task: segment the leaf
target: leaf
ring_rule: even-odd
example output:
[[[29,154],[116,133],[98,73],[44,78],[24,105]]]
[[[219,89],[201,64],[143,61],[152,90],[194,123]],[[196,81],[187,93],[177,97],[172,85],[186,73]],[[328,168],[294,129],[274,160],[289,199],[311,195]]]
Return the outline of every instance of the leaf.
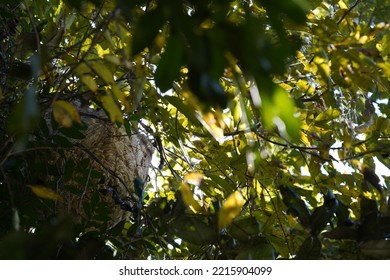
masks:
[[[260,243],[260,244],[256,242],[257,243],[252,246],[243,248],[235,258],[237,260],[274,260],[275,258],[275,250],[271,244],[267,243]]]
[[[64,127],[68,128],[72,127],[74,121],[81,124],[81,120],[78,112],[76,108],[70,103],[66,101],[60,100],[58,100],[53,102],[52,107],[54,119],[55,119],[57,123],[58,123]]]
[[[340,115],[340,111],[331,107],[330,107],[325,111],[321,112],[315,119],[315,122],[325,122],[338,118]]]
[[[158,65],[154,76],[157,87],[163,92],[165,92],[172,88],[172,84],[179,76],[183,58],[184,50],[183,43],[180,38],[181,37],[171,34],[168,40],[167,44],[165,48],[165,52],[162,54],[161,59]]]
[[[354,224],[350,217],[350,211],[348,207],[340,201],[338,201],[338,206],[336,210],[337,224],[337,226],[351,226]]]
[[[364,242],[360,246],[360,252],[365,256],[374,259],[389,259],[390,257],[390,240],[372,240]]]
[[[99,77],[103,79],[103,81],[109,85],[113,85],[115,83],[112,72],[104,65],[102,63],[96,62],[90,62],[89,66],[90,66]]]
[[[206,245],[214,243],[218,241],[218,235],[215,229],[203,221],[201,217],[197,216],[188,216],[182,215],[173,221],[170,225],[170,231],[171,231],[180,238],[188,242],[199,245]]]
[[[350,227],[340,226],[337,227],[323,234],[323,237],[333,239],[342,239],[357,240],[358,238],[358,234],[357,230]]]
[[[310,224],[310,218],[311,214],[306,204],[294,190],[292,187],[288,186],[281,186],[280,189],[283,199],[284,204],[288,207],[288,208],[287,212],[292,214],[294,216],[298,217],[301,223],[304,227],[308,227]]]
[[[171,96],[167,95],[162,97],[175,107],[190,121],[192,125],[198,125],[199,123],[198,119],[195,117],[194,110],[184,103],[183,100],[175,96]]]
[[[200,206],[199,202],[194,199],[194,195],[189,186],[187,183],[183,182],[181,185],[180,190],[182,197],[182,198],[184,202],[188,207],[192,207],[192,209],[196,212],[200,213],[204,213],[206,211]]]
[[[293,141],[298,141],[300,137],[300,121],[295,115],[296,109],[292,100],[284,89],[270,81],[261,77],[256,80],[259,89],[261,100],[261,108],[260,112],[264,122],[265,127],[269,129],[276,125],[282,134],[287,134]]]
[[[187,173],[184,177],[184,181],[190,184],[197,185],[198,187],[201,183],[204,177],[204,174],[196,172],[189,172],[191,173]]]
[[[332,212],[330,208],[329,208],[324,205],[315,208],[310,218],[310,223],[311,231],[312,235],[316,235],[318,234],[331,222],[334,212]]]
[[[76,139],[84,139],[85,137],[85,136],[80,130],[76,128],[76,125],[73,126],[69,128],[65,128],[65,127],[59,129],[59,133],[60,132],[64,135],[69,138]]]
[[[90,75],[85,74],[80,77],[80,79],[91,91],[96,92],[98,90],[98,86],[94,78]]]
[[[247,241],[260,234],[261,230],[261,224],[255,217],[251,216],[242,216],[244,217],[239,217],[235,218],[231,224],[228,229],[228,233],[234,238],[240,241]]]
[[[305,240],[301,246],[297,254],[296,258],[299,260],[317,260],[320,258],[321,248],[321,242],[318,237],[308,236]]]
[[[27,133],[31,131],[38,124],[39,116],[39,111],[40,113],[39,106],[37,100],[36,90],[34,86],[32,86],[25,91],[23,96],[20,102],[16,106],[13,110],[9,118],[7,126],[7,130],[12,134],[16,134],[16,136],[22,138]]]
[[[151,44],[156,37],[162,27],[164,21],[163,20],[161,10],[155,9],[143,15],[139,20],[135,29],[132,40],[132,45],[131,54],[135,55],[143,51],[147,47]]]
[[[72,147],[73,145],[67,138],[60,135],[55,135],[51,138],[53,138],[53,142],[57,144],[61,147],[66,148]]]
[[[56,192],[49,188],[39,185],[27,185],[33,192],[36,195],[41,198],[53,200],[62,202],[63,200],[63,198]]]
[[[121,111],[119,107],[111,95],[101,95],[98,97],[101,102],[103,107],[107,112],[109,116],[111,122],[116,122],[123,123],[123,116]]]
[[[229,225],[230,225],[234,218],[240,214],[242,208],[245,203],[245,201],[240,192],[237,191],[229,195],[222,205],[222,206],[218,213],[218,228],[221,229]]]
[[[199,113],[196,114],[197,118],[212,136],[220,143],[222,143],[224,139],[224,129],[225,125],[222,120],[220,120],[218,116],[214,113],[212,112],[208,112],[203,114]]]

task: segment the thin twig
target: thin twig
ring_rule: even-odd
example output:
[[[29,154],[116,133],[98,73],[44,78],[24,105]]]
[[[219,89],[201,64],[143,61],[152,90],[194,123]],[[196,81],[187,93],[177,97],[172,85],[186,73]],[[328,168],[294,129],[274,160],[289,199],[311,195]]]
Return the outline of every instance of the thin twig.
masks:
[[[348,14],[361,2],[361,0],[357,0],[354,5],[351,6],[344,14],[339,20],[337,23],[337,25],[341,23]]]

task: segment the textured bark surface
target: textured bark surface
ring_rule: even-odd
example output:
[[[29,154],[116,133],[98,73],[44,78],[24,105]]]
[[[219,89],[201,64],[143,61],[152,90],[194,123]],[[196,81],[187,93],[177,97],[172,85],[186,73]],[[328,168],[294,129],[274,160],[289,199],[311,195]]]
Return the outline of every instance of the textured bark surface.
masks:
[[[87,168],[91,170],[99,171],[104,177],[103,181],[91,183],[93,180],[82,185],[71,180],[71,185],[82,190],[81,195],[76,195],[70,192],[65,191],[63,195],[65,199],[65,209],[69,213],[85,220],[91,219],[85,212],[84,202],[90,200],[98,194],[100,203],[105,203],[109,208],[111,213],[108,227],[112,227],[124,219],[128,218],[132,214],[131,211],[125,210],[113,197],[112,193],[114,190],[120,199],[135,205],[134,200],[138,199],[134,192],[134,179],[138,178],[144,182],[147,180],[153,152],[154,148],[150,140],[143,134],[139,132],[134,133],[129,137],[123,127],[119,128],[103,117],[104,115],[98,112],[88,111],[88,114],[97,117],[82,117],[82,120],[88,127],[85,133],[86,138],[75,143],[77,148],[65,152],[66,157],[78,162],[89,157],[89,164]],[[107,190],[106,194],[100,190]]]

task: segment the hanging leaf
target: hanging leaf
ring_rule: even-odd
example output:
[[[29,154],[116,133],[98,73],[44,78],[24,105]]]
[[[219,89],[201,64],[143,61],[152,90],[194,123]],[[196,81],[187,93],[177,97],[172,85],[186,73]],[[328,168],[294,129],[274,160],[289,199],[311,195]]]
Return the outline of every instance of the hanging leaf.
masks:
[[[190,172],[192,173],[187,173],[184,177],[184,181],[190,184],[197,185],[198,187],[201,183],[204,177],[204,174],[196,172]]]
[[[218,228],[221,229],[231,224],[231,223],[236,216],[240,214],[242,208],[245,203],[245,201],[240,192],[237,191],[229,195],[222,205],[222,206],[218,213]]]
[[[72,127],[74,121],[81,124],[81,120],[78,112],[76,108],[70,103],[66,101],[60,100],[56,100],[58,101],[53,102],[52,107],[54,119],[56,120],[56,122],[63,126],[67,128]]]
[[[224,129],[225,125],[223,122],[216,113],[210,112],[206,112],[208,113],[200,114],[201,113],[196,114],[197,118],[213,137],[220,143],[222,143],[224,139]]]
[[[100,100],[104,109],[106,110],[109,116],[111,122],[116,122],[123,123],[123,116],[121,111],[119,107],[111,95],[102,95],[98,97]]]
[[[165,92],[172,88],[173,81],[177,79],[180,73],[180,69],[183,63],[184,46],[182,41],[178,35],[171,34],[168,40],[167,44],[165,48],[165,52],[162,54],[161,59],[157,67],[155,74],[155,81],[158,88],[163,92]]]
[[[131,54],[135,55],[141,52],[153,42],[159,32],[160,28],[162,28],[163,22],[162,13],[159,9],[155,9],[149,12],[148,12],[142,16],[139,20],[137,24],[137,28],[135,28],[135,32],[132,39],[132,45]]]
[[[85,74],[80,77],[80,79],[91,91],[96,92],[98,90],[98,86],[95,80],[91,75]]]
[[[292,187],[288,186],[284,187],[285,186],[281,186],[280,189],[283,199],[284,204],[288,207],[287,211],[294,216],[299,218],[299,220],[304,227],[308,227],[310,224],[310,218],[311,214],[306,204],[294,190]]]
[[[56,192],[49,188],[45,187],[41,185],[27,185],[33,192],[36,195],[41,198],[48,199],[61,202],[63,201],[63,198]]]
[[[283,88],[273,83],[273,82],[262,77],[257,77],[256,81],[259,89],[261,100],[261,107],[260,112],[264,122],[265,127],[269,129],[275,126],[277,126],[281,134],[284,134],[293,140],[298,141],[300,137],[300,120],[295,116],[296,110],[294,103]]]
[[[182,198],[184,202],[188,207],[192,207],[193,210],[198,213],[205,213],[205,210],[200,206],[199,202],[194,199],[194,195],[189,186],[187,183],[183,182],[181,185],[180,190],[182,197]]]

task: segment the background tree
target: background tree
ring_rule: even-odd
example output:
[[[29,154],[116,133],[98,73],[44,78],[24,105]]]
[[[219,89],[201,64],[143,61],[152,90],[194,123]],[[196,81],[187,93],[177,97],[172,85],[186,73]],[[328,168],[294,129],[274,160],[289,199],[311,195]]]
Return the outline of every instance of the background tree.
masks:
[[[6,258],[271,259],[329,259],[390,258],[390,209],[387,176],[378,177],[378,166],[390,166],[389,120],[390,64],[389,1],[282,0],[278,1],[189,1],[171,0],[149,1],[111,0],[75,1],[7,0],[0,5],[1,22],[0,151],[0,256]],[[101,148],[83,145],[99,133],[88,133],[95,121],[111,127],[101,135],[110,135],[113,144],[117,134],[130,143],[135,134],[144,140],[133,146],[136,151],[152,151],[148,143],[153,143],[156,151],[149,179],[139,173],[136,162],[147,162],[148,152],[126,157],[121,165],[115,163],[120,153],[98,152],[109,146],[100,140]]]

